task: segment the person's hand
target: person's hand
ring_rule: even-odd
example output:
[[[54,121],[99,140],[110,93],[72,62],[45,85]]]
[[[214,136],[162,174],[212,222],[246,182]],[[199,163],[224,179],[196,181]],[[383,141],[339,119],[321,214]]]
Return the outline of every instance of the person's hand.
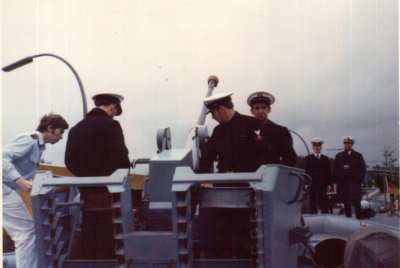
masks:
[[[206,188],[213,188],[213,183],[203,183],[202,182],[201,187]]]
[[[29,181],[21,177],[20,177],[14,181],[17,183],[17,184],[23,191],[28,193],[31,192],[33,184]]]

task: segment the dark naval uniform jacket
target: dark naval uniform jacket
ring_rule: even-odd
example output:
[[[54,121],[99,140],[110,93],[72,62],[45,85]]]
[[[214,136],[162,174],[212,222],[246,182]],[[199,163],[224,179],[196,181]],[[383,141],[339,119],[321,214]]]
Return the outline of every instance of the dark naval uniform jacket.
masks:
[[[258,139],[261,126],[260,121],[255,118],[235,112],[235,114],[229,122],[221,123],[215,127],[211,136],[205,144],[201,154],[199,171],[203,173],[211,172],[213,162],[218,158],[218,163],[217,168],[219,173],[230,172],[253,172],[258,168],[256,147],[259,146],[260,141]]]
[[[325,194],[327,190],[327,186],[331,184],[331,169],[328,157],[320,153],[320,160],[314,154],[306,155],[305,162],[305,169],[307,174],[311,176],[312,180],[311,188],[311,192],[316,191],[314,190],[320,191],[324,191]]]
[[[312,179],[312,185],[319,185],[324,186],[325,192],[327,188],[327,186],[331,184],[331,174],[329,158],[327,156],[320,154],[320,159],[316,159],[318,158],[313,154],[311,154],[305,157],[305,169],[306,173],[310,175]]]
[[[114,120],[104,111],[98,108],[94,108],[87,114],[85,118],[76,125],[69,131],[65,155],[65,163],[68,169],[76,176],[110,176],[117,168],[130,168],[130,163],[128,156],[128,150],[125,145],[123,133],[120,125],[118,121]]]
[[[260,150],[259,155],[259,165],[266,164],[280,164],[288,166],[296,166],[297,156],[293,147],[293,141],[288,129],[275,123],[270,120],[268,120],[261,129],[261,133],[260,135],[262,140],[258,150]]]
[[[350,155],[345,151],[338,153],[335,158],[333,173],[333,183],[338,183],[338,192],[339,198],[341,198],[343,202],[348,201],[355,201],[359,202],[361,199],[361,184],[364,178],[366,170],[366,166],[362,154],[353,150],[352,149]]]

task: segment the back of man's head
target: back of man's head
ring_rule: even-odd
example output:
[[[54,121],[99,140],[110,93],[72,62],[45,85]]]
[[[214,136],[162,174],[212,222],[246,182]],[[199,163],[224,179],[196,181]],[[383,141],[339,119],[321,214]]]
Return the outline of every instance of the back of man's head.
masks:
[[[96,107],[104,106],[108,106],[115,103],[117,111],[116,115],[118,116],[122,114],[122,111],[121,102],[123,99],[124,98],[120,95],[114,94],[108,94],[104,93],[106,94],[100,94],[93,96],[92,100],[93,98]]]

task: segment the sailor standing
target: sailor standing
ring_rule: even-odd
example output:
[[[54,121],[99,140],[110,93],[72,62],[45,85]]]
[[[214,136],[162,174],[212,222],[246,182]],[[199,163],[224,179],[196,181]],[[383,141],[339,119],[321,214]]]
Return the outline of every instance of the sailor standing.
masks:
[[[250,172],[254,171],[258,168],[257,161],[257,153],[256,149],[261,140],[259,138],[260,129],[261,125],[259,121],[254,118],[241,114],[235,111],[231,98],[232,93],[220,93],[204,99],[204,104],[212,115],[212,118],[219,123],[214,129],[212,135],[206,143],[200,159],[200,172],[210,172],[212,168],[212,163],[218,158],[218,163],[217,168],[219,173],[234,172]]]
[[[123,96],[116,94],[105,93],[92,96],[96,107],[86,114],[84,119],[77,123],[69,132],[65,154],[65,163],[67,168],[76,176],[109,176],[116,170],[120,168],[130,168],[130,162],[128,156],[128,150],[125,144],[123,132],[119,122],[113,118],[122,114],[121,100],[123,100]],[[82,229],[81,244],[77,254],[82,254],[81,258],[94,259],[116,259],[115,253],[114,226],[112,219],[112,194],[108,192],[106,187],[93,187],[79,187],[81,198],[84,201],[82,223]]]
[[[295,166],[296,164],[297,156],[293,147],[293,141],[289,131],[286,127],[278,125],[269,119],[268,116],[271,111],[271,105],[276,101],[273,95],[267,92],[261,91],[252,93],[246,101],[251,108],[250,110],[253,115],[263,123],[259,137],[260,141],[258,149],[259,151],[259,165],[266,164],[280,164],[288,166]]]
[[[35,242],[34,222],[23,201],[16,191],[18,189],[28,193],[32,190],[32,184],[31,179],[40,162],[42,154],[45,150],[45,143],[56,144],[62,137],[64,130],[68,128],[68,123],[59,115],[51,114],[43,117],[42,118],[36,132],[32,133],[24,134],[18,136],[8,144],[3,147],[2,165],[2,184],[3,190],[2,195],[3,217],[3,226],[14,242],[15,246],[16,260],[16,264],[17,268],[37,268],[38,254]]]
[[[110,176],[117,168],[130,168],[130,162],[128,156],[128,150],[126,146],[122,129],[120,123],[113,118],[122,114],[121,100],[125,99],[121,95],[115,94],[106,93],[102,94],[98,94],[92,97],[96,106],[83,119],[70,129],[68,137],[65,155],[65,163],[67,168],[76,176]]]
[[[252,117],[242,115],[235,110],[231,98],[232,93],[220,93],[204,99],[204,104],[212,115],[212,118],[219,123],[214,129],[212,135],[205,144],[205,148],[202,149],[202,155],[200,159],[200,172],[204,173],[208,173],[212,172],[213,162],[218,158],[217,168],[219,173],[236,172],[253,172],[258,168],[257,161],[257,153],[256,149],[260,141],[259,137],[260,129],[260,121]],[[200,239],[200,250],[202,257],[211,258],[230,258],[234,255],[238,258],[250,258],[250,225],[249,221],[250,217],[248,209],[214,208],[200,207],[199,222],[202,235]],[[235,184],[220,184],[214,184],[214,187],[227,186],[244,186],[249,187],[247,183]],[[233,246],[232,241],[236,241]]]
[[[306,173],[310,175],[312,179],[312,183],[310,191],[310,214],[318,214],[318,208],[320,208],[322,213],[328,213],[328,203],[327,194],[331,189],[331,172],[329,158],[321,153],[322,145],[324,141],[319,138],[314,138],[311,142],[314,153],[306,156],[305,161],[305,169]]]
[[[341,200],[344,204],[345,216],[350,218],[352,214],[351,209],[351,204],[355,206],[356,219],[362,219],[360,200],[361,202],[361,187],[366,171],[366,166],[362,154],[352,149],[355,141],[351,136],[345,136],[343,139],[344,147],[344,151],[337,154],[335,158],[333,173],[334,188],[337,188],[339,200]]]

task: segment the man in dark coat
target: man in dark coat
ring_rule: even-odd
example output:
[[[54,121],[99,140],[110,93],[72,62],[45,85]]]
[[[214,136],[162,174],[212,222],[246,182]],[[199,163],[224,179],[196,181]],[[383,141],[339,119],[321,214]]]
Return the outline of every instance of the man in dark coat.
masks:
[[[259,154],[258,159],[259,165],[266,164],[280,164],[288,166],[295,166],[296,164],[297,156],[293,147],[293,141],[289,131],[286,127],[281,126],[268,119],[268,115],[271,110],[271,105],[276,101],[273,95],[267,92],[260,91],[253,93],[248,97],[247,102],[251,108],[251,112],[255,117],[261,121],[263,126],[259,135],[261,141],[258,146]]]
[[[213,162],[218,158],[217,168],[219,173],[232,172],[250,172],[254,171],[258,168],[257,163],[257,154],[256,149],[260,142],[259,138],[260,128],[260,122],[254,118],[241,114],[235,111],[230,97],[233,93],[222,93],[206,98],[204,102],[212,116],[220,124],[215,127],[211,136],[206,143],[200,159],[200,172],[211,172]]]
[[[331,189],[331,176],[330,163],[328,157],[322,154],[321,153],[322,146],[323,140],[319,138],[315,138],[311,141],[314,153],[309,155],[305,159],[305,169],[306,173],[310,175],[312,179],[312,182],[310,192],[310,214],[318,214],[318,207],[320,208],[322,213],[328,213],[328,203],[327,194]]]
[[[360,200],[361,202],[361,187],[366,171],[366,166],[362,154],[352,149],[355,140],[349,136],[345,136],[343,140],[344,144],[344,151],[337,154],[335,158],[333,174],[333,179],[335,191],[338,191],[339,198],[344,204],[345,213],[346,217],[351,217],[351,204],[354,204],[357,219],[362,219]]]
[[[218,159],[217,169],[218,173],[237,172],[253,172],[258,168],[256,147],[259,142],[260,122],[256,119],[248,116],[242,115],[234,110],[233,104],[231,98],[232,93],[220,93],[204,99],[204,104],[212,115],[212,118],[220,123],[214,129],[212,135],[205,144],[201,154],[199,171],[203,173],[209,173],[213,171],[213,162]],[[200,248],[202,257],[232,258],[235,253],[237,258],[250,258],[250,215],[248,209],[214,208],[200,207],[200,214],[199,219],[202,236],[200,238]],[[247,183],[225,184],[218,183],[212,186],[208,185],[201,185],[204,187],[248,187]],[[235,245],[232,245],[232,240],[236,241]]]
[[[120,102],[123,97],[115,94],[101,94],[93,97],[96,107],[89,112],[84,119],[72,128],[69,132],[65,156],[65,162],[68,169],[76,176],[110,176],[117,168],[129,168],[130,164],[128,156],[128,151],[125,145],[123,133],[119,122],[112,118],[122,113]]]
[[[119,116],[122,112],[121,103],[123,97],[116,94],[100,94],[93,97],[96,107],[89,112],[84,119],[74,126],[70,131],[68,137],[65,155],[65,163],[67,168],[76,176],[110,176],[117,168],[130,168],[130,162],[128,156],[128,151],[125,145],[123,133],[119,122],[113,119],[114,116]],[[84,202],[82,225],[82,240],[80,252],[83,254],[82,258],[115,258],[113,233],[114,235],[114,226],[112,222],[112,196],[105,187],[80,187],[81,197]]]

